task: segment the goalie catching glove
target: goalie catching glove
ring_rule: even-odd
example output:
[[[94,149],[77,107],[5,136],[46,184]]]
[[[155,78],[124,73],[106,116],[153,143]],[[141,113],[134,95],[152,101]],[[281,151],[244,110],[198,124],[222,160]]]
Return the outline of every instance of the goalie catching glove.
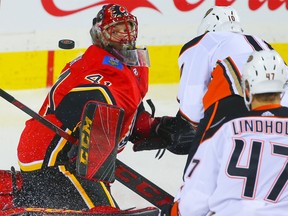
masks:
[[[189,122],[183,118],[179,111],[175,117],[166,116],[153,118],[147,111],[144,111],[139,114],[135,124],[134,130],[130,139],[131,142],[134,143],[133,150],[136,151],[150,150],[161,149],[167,149],[172,153],[181,155],[188,154],[193,140],[195,136],[195,130]]]

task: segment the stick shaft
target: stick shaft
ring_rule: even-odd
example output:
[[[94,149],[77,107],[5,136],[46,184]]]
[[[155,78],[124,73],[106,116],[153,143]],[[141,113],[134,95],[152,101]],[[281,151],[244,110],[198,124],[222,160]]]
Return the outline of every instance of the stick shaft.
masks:
[[[57,134],[72,143],[77,143],[77,139],[74,137],[70,135],[60,128],[43,117],[16,99],[5,91],[1,89],[0,90],[0,96],[18,108],[23,111],[30,116],[38,121],[52,130]]]

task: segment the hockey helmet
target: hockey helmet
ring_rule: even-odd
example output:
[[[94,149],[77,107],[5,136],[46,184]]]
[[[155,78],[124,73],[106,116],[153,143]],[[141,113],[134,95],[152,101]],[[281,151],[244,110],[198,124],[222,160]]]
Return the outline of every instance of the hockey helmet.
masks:
[[[93,20],[93,25],[90,31],[91,36],[94,44],[99,45],[104,48],[111,46],[117,49],[134,49],[138,33],[138,25],[137,18],[127,11],[126,7],[115,4],[107,4],[109,5],[104,5],[97,15]],[[117,25],[121,25],[119,24],[124,25],[124,31],[123,28],[118,28]]]
[[[256,94],[269,93],[281,93],[285,91],[286,84],[287,78],[287,67],[284,62],[280,55],[274,50],[263,50],[261,51],[254,51],[249,57],[246,63],[243,68],[242,81],[242,87],[244,95],[244,99],[247,106],[252,102],[252,96]],[[246,96],[247,92],[249,92],[248,99]],[[246,92],[247,87],[248,91]]]
[[[93,20],[92,27],[90,33],[92,40],[93,44],[102,48],[108,51],[125,64],[131,66],[150,66],[150,61],[147,48],[136,49],[136,41],[138,34],[138,23],[137,18],[133,15],[123,6],[115,4],[107,4],[109,5],[104,5],[97,15]]]
[[[207,11],[198,28],[198,35],[201,35],[207,32],[228,31],[233,32],[243,32],[243,30],[240,24],[240,20],[237,12],[233,7],[229,6],[214,6]]]

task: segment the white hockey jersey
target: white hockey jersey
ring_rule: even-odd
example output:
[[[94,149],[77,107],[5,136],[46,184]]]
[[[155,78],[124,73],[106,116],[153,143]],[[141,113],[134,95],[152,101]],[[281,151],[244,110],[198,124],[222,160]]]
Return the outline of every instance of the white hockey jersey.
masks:
[[[178,61],[178,65],[181,71],[181,75],[178,92],[178,100],[180,104],[180,110],[183,115],[193,123],[198,123],[204,114],[204,110],[203,98],[206,93],[212,77],[212,73],[216,63],[230,56],[233,60],[228,65],[230,71],[235,71],[231,73],[229,71],[221,77],[218,77],[228,84],[226,90],[220,89],[219,92],[228,92],[231,86],[235,91],[230,94],[238,94],[242,91],[239,82],[241,81],[234,76],[236,75],[241,77],[241,71],[242,67],[246,62],[250,53],[256,50],[262,50],[273,49],[270,45],[261,39],[257,37],[249,35],[245,35],[240,33],[226,32],[209,32],[196,38],[195,38],[182,47]],[[242,55],[243,57],[236,62],[234,62],[233,57]],[[212,97],[209,95],[208,99],[213,98],[213,94],[219,98],[221,95],[212,92]],[[211,101],[207,106],[213,102]]]
[[[288,189],[286,188],[288,184],[288,108],[282,107],[280,108],[261,111],[261,116],[242,117],[227,122],[216,132],[212,138],[206,140],[200,145],[189,166],[185,174],[184,183],[175,199],[179,203],[178,208],[180,216],[205,216],[212,215],[213,211],[215,216],[288,216]],[[282,117],[275,117],[272,110],[278,110]]]

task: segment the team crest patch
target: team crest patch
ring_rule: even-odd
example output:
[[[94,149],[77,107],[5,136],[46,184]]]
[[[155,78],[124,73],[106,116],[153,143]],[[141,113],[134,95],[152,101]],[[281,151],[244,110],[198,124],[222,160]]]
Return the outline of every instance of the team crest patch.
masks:
[[[123,68],[123,64],[117,59],[113,57],[109,56],[105,56],[103,60],[102,64],[106,65],[110,65],[111,66],[119,69],[120,70],[124,69]]]

